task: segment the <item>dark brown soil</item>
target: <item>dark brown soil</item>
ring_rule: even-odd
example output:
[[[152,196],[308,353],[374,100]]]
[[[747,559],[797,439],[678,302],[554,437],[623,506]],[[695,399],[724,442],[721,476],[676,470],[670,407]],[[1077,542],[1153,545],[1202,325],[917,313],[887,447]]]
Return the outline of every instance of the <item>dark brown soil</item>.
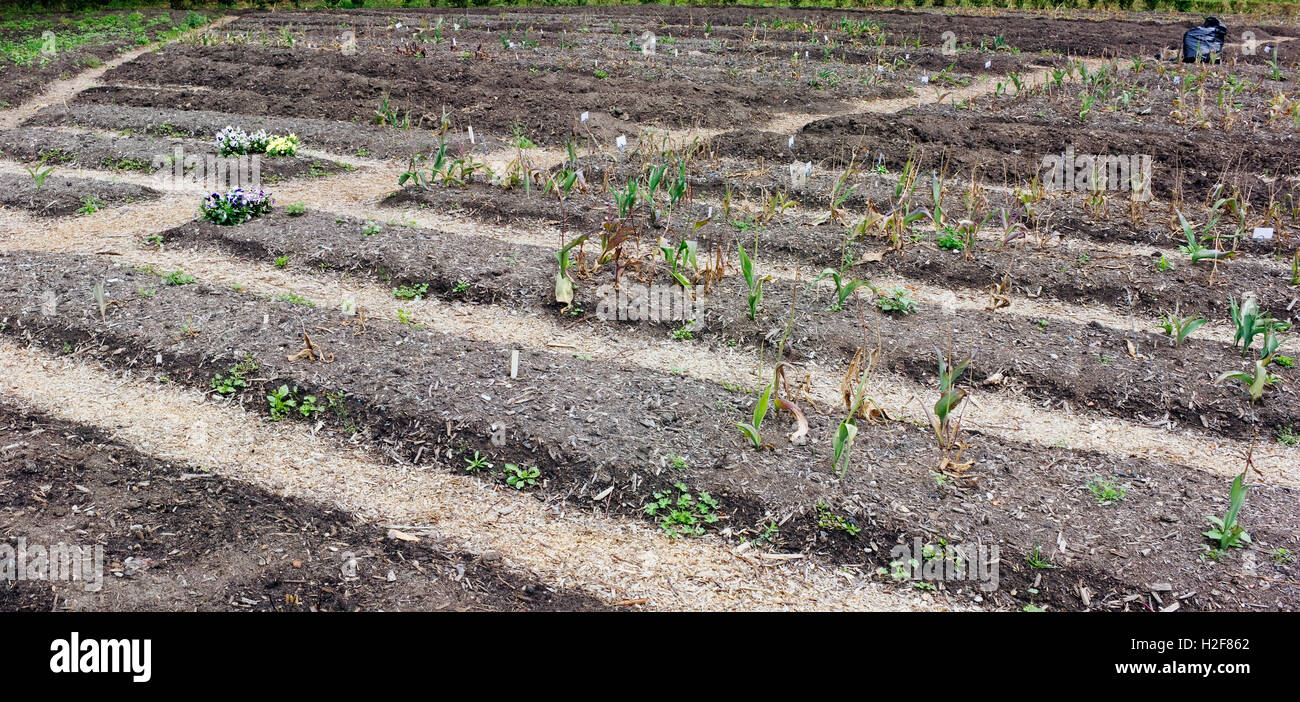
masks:
[[[104,547],[103,590],[87,593],[81,583],[61,581],[0,581],[0,611],[102,610],[123,611],[186,610],[274,610],[278,611],[383,610],[587,611],[605,608],[588,596],[547,587],[528,574],[507,571],[496,554],[464,554],[441,545],[435,535],[415,543],[386,538],[387,529],[359,522],[346,513],[293,498],[284,499],[244,483],[145,457],[96,430],[55,420],[7,403],[0,403],[0,535],[13,547],[20,536],[31,546],[61,543]],[[344,571],[354,557],[355,570]]]
[[[966,457],[975,461],[971,480],[937,484],[932,471],[940,459],[928,430],[904,424],[862,425],[854,467],[842,481],[832,478],[826,441],[795,445],[783,436],[784,418],[770,418],[763,432],[776,450],[759,454],[746,446],[730,423],[748,417],[750,397],[688,379],[553,354],[524,351],[518,381],[505,380],[506,347],[450,338],[402,325],[371,321],[360,335],[353,317],[191,285],[161,287],[147,298],[137,290],[158,283],[155,275],[110,266],[101,259],[7,254],[0,272],[0,318],[10,319],[4,333],[127,366],[162,354],[161,371],[176,381],[207,387],[212,376],[249,352],[260,365],[258,384],[236,399],[256,409],[266,385],[289,384],[322,397],[329,391],[345,392],[347,417],[392,454],[440,465],[443,449],[480,451],[492,458],[540,466],[544,477],[539,494],[583,505],[604,484],[617,488],[607,506],[616,513],[639,514],[651,491],[680,480],[719,499],[732,534],[760,533],[770,521],[782,522],[777,543],[839,562],[887,566],[887,551],[897,539],[1002,544],[1002,588],[987,599],[995,606],[1021,606],[1028,601],[1078,609],[1080,581],[1090,590],[1093,609],[1168,605],[1165,582],[1185,609],[1288,608],[1293,601],[1291,565],[1259,557],[1261,574],[1281,581],[1237,576],[1236,552],[1223,564],[1201,560],[1204,514],[1222,512],[1226,481],[1185,467],[1063,449],[1032,447],[971,433]],[[1258,484],[1250,495],[1250,529],[1258,550],[1294,545],[1293,490]],[[1130,484],[1128,499],[1109,507],[1098,507],[1082,486],[1096,474]],[[53,289],[61,307],[55,318],[25,311],[20,290]],[[303,324],[334,363],[285,362],[286,355],[300,347]],[[103,325],[82,292],[94,279],[109,280],[110,320]],[[823,502],[863,530],[855,538],[818,519],[815,506]],[[830,436],[838,416],[811,413],[812,437]],[[1024,555],[1037,548],[1057,566],[1046,571],[1027,567]],[[495,422],[507,424],[505,445],[496,448],[487,439]],[[669,454],[686,459],[682,473],[668,466]]]

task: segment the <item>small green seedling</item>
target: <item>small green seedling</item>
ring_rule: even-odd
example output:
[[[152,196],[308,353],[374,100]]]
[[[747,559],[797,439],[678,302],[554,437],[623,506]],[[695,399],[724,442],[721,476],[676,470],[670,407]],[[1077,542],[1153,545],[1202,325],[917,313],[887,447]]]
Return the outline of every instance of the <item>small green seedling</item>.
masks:
[[[296,408],[298,404],[293,393],[287,385],[282,385],[267,396],[272,421],[278,421],[289,417]]]
[[[1057,567],[1052,563],[1041,553],[1041,545],[1034,548],[1026,557],[1028,565],[1033,569],[1053,569]]]
[[[753,321],[756,317],[756,312],[761,301],[763,278],[758,277],[754,261],[742,246],[738,246],[742,273],[748,290],[747,302],[749,311],[749,318]]]
[[[477,473],[485,468],[491,469],[494,465],[490,462],[476,450],[473,457],[465,459],[466,464],[466,471],[470,473]]]
[[[761,449],[764,445],[761,438],[760,427],[770,406],[771,398],[775,388],[775,382],[767,386],[755,405],[752,418],[752,423],[737,423],[736,425],[743,435],[750,440],[755,449]]]
[[[846,271],[827,268],[811,283],[810,287],[827,278],[831,278],[835,285],[836,298],[829,309],[834,312],[842,309],[845,302],[858,288],[864,285],[876,292],[875,288],[869,281],[860,279],[849,280]]]
[[[1225,550],[1232,547],[1242,548],[1246,544],[1251,542],[1251,537],[1238,523],[1237,519],[1244,504],[1244,500],[1248,487],[1244,482],[1245,472],[1234,478],[1230,490],[1230,505],[1223,519],[1212,515],[1206,515],[1207,519],[1215,528],[1202,533],[1207,537],[1218,543],[1218,549]]]
[[[540,474],[539,468],[535,467],[522,467],[508,462],[504,467],[507,483],[512,487],[520,491],[535,487]]]
[[[1160,327],[1167,335],[1174,337],[1173,344],[1176,348],[1192,333],[1201,326],[1207,323],[1207,319],[1196,317],[1180,317],[1176,313],[1163,315]]]

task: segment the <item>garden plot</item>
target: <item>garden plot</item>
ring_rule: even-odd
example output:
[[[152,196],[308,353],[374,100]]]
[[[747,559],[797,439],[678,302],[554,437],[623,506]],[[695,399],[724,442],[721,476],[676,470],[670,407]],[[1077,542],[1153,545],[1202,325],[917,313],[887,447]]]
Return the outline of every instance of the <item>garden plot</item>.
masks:
[[[354,609],[500,611],[604,609],[590,597],[547,587],[484,560],[408,534],[357,522],[347,512],[271,493],[245,483],[143,455],[103,432],[6,403],[0,404],[0,455],[4,458],[0,478],[6,488],[0,501],[5,537],[23,537],[32,545],[67,542],[70,534],[81,534],[103,548],[104,580],[91,592],[84,587],[95,581],[43,583],[24,581],[0,590],[0,608],[8,611],[101,610],[157,610],[161,601],[185,610],[350,611]]]
[[[42,217],[52,217],[76,214],[92,214],[106,207],[154,199],[160,195],[159,191],[140,185],[60,176],[38,166],[34,174],[0,173],[0,205],[21,209]]]
[[[24,101],[37,95],[51,82],[81,70],[98,67],[124,51],[179,35],[183,32],[206,24],[210,18],[199,12],[139,11],[72,15],[50,15],[34,19],[16,18],[0,23],[0,109],[16,107]]]
[[[1297,70],[1243,54],[1235,65],[1187,68],[1151,58],[1176,43],[1184,24],[905,13],[624,7],[576,10],[249,13],[113,68],[63,105],[45,107],[0,137],[13,176],[43,157],[102,187],[146,175],[117,165],[158,147],[201,148],[223,127],[298,135],[303,151],[264,197],[174,192],[97,216],[45,218],[8,211],[0,216],[0,359],[10,378],[2,393],[86,429],[119,423],[124,449],[209,470],[232,489],[293,495],[364,519],[370,544],[409,548],[380,536],[389,527],[447,547],[421,559],[444,569],[474,563],[507,582],[478,592],[488,608],[701,608],[1292,609],[1295,604],[1296,376],[1292,335],[1300,296],[1289,113]],[[1062,187],[1045,181],[1041,156],[1065,151],[1151,155],[1156,167],[1149,201],[1121,189]],[[999,564],[1001,584],[922,578],[892,553],[897,544],[921,544],[916,560]],[[469,606],[432,577],[409,603],[375,589],[354,602],[363,607]],[[1238,530],[1206,536],[1240,474],[1249,486]],[[203,421],[253,439],[199,455],[188,427]],[[55,372],[97,391],[95,413],[75,406]],[[1276,46],[1291,39],[1280,27],[1250,27]],[[153,406],[179,417],[154,427]],[[324,570],[301,579],[338,587]]]
[[[1109,327],[1043,319],[983,310],[956,310],[917,305],[905,287],[885,291],[887,298],[912,307],[889,312],[876,308],[827,314],[827,308],[843,305],[830,279],[815,288],[807,280],[774,282],[765,296],[765,313],[749,321],[743,280],[728,277],[695,302],[699,313],[680,312],[662,324],[624,323],[622,331],[720,346],[762,347],[787,324],[792,304],[795,333],[787,340],[786,357],[798,363],[851,357],[860,345],[863,320],[880,334],[882,366],[921,383],[933,378],[933,329],[944,328],[953,347],[977,349],[970,367],[971,379],[986,388],[1040,400],[1067,401],[1084,411],[1097,407],[1102,413],[1149,421],[1160,417],[1237,436],[1253,425],[1282,427],[1300,424],[1300,407],[1287,384],[1278,389],[1278,402],[1256,408],[1238,388],[1218,387],[1191,399],[1168,392],[1170,384],[1186,386],[1240,362],[1241,352],[1217,340],[1194,339],[1177,346],[1151,329],[1133,329],[1118,312]],[[214,246],[246,260],[300,268],[358,273],[392,289],[396,304],[429,296],[501,305],[511,309],[544,310],[553,293],[553,279],[546,267],[553,249],[473,236],[311,214],[298,217],[276,214],[233,228],[204,222],[177,228],[162,234],[162,244],[183,243],[203,250]],[[596,291],[614,289],[614,271],[594,266],[598,252],[576,254],[582,283],[570,317],[599,326],[602,301]],[[630,284],[670,275],[667,263],[637,267],[626,275]],[[945,260],[952,255],[936,250],[934,256]]]
[[[991,471],[935,481],[941,456],[927,430],[901,423],[863,424],[867,466],[835,482],[805,467],[816,461],[815,443],[771,437],[780,447],[767,455],[715,443],[711,437],[727,433],[727,418],[745,399],[723,388],[650,372],[585,363],[571,357],[540,352],[523,353],[518,381],[504,381],[490,369],[508,359],[510,349],[445,337],[404,324],[362,318],[315,310],[300,300],[255,302],[235,293],[193,286],[174,271],[160,276],[87,259],[7,255],[3,290],[43,289],[54,292],[56,314],[43,316],[13,308],[0,313],[12,322],[5,332],[66,353],[95,354],[124,369],[148,362],[173,381],[226,391],[220,382],[240,377],[230,393],[238,400],[251,399],[241,383],[252,383],[282,402],[269,408],[272,419],[331,417],[348,430],[366,433],[409,461],[435,460],[441,453],[471,463],[489,452],[537,469],[542,493],[590,500],[599,493],[605,509],[631,516],[657,493],[676,494],[678,482],[714,500],[719,518],[730,533],[760,536],[776,523],[781,545],[825,550],[847,564],[861,557],[859,537],[890,544],[916,511],[939,533],[966,534],[992,522],[1036,554],[1035,539],[1156,541],[1155,534],[1127,530],[1189,520],[1207,505],[1185,504],[1189,511],[1124,522],[1125,536],[1111,533],[1084,496],[1060,500],[1079,488],[1071,483],[1088,473],[1138,478],[1157,493],[1189,484],[1183,468],[988,439],[968,457]],[[1155,575],[1145,568],[1155,563],[1165,578],[1180,560],[1194,560],[1195,544],[1168,545],[1168,552],[1146,554],[1140,564],[1114,569],[1081,552],[1043,573],[1032,567],[1001,575],[1023,587],[1035,582],[1042,600],[1059,606],[1076,597],[1080,577],[1094,593],[1132,589]],[[77,283],[85,279],[106,279],[113,321],[103,322],[94,308],[78,302]],[[1028,494],[1055,504],[1052,517],[1032,517],[1023,510]],[[1178,592],[1197,590],[1200,569],[1186,566],[1174,579]],[[1255,494],[1257,508],[1286,521],[1285,511],[1263,489]],[[1014,467],[1039,460],[1067,467],[1030,476]],[[814,414],[807,417],[814,434],[829,431],[834,419]],[[962,492],[959,484],[978,479],[991,489],[982,497]],[[506,425],[505,450],[488,441],[498,423]],[[1262,544],[1288,533],[1285,526],[1276,534],[1256,531]],[[442,387],[452,377],[459,389],[452,397]],[[1228,598],[1270,596],[1278,593],[1233,593]],[[1286,501],[1290,488],[1277,488],[1277,500]],[[492,394],[507,398],[505,413]],[[1068,524],[1069,534],[1048,536]]]
[[[171,139],[89,132],[25,128],[0,130],[0,154],[7,158],[25,162],[36,162],[60,168],[73,167],[150,175],[171,175],[180,169],[176,180],[181,181],[201,165],[205,169],[218,155],[211,140]],[[297,177],[322,177],[347,170],[348,166],[332,161],[301,156],[283,156],[260,159],[259,174],[262,181],[271,184]],[[198,162],[186,163],[186,158],[198,158]]]

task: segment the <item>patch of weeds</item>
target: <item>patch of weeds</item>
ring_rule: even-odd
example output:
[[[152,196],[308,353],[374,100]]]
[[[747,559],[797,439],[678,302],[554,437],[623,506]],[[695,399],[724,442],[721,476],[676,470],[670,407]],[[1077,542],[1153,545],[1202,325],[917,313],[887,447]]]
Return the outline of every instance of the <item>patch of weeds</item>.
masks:
[[[279,421],[296,414],[304,418],[309,419],[324,409],[317,404],[317,397],[310,395],[299,398],[297,386],[291,388],[286,385],[281,385],[270,394],[266,395],[272,421]]]
[[[1128,488],[1111,479],[1105,479],[1097,476],[1086,486],[1097,501],[1097,505],[1107,505],[1114,504],[1126,498]]]
[[[280,256],[275,259],[274,263],[275,267],[283,269],[288,265],[289,261],[289,257],[285,256]]]
[[[427,293],[429,286],[426,282],[420,284],[403,286],[393,289],[393,294],[396,299],[415,301],[422,299]]]
[[[876,303],[877,307],[886,314],[895,313],[902,315],[910,314],[916,312],[916,303],[904,289],[896,288],[878,297]]]
[[[1291,425],[1278,427],[1277,441],[1284,446],[1293,447],[1300,445],[1300,435],[1295,431]]]
[[[681,341],[688,341],[693,339],[693,334],[689,326],[692,322],[689,322],[678,329],[674,329],[671,333],[674,340]]]
[[[965,247],[965,241],[950,230],[944,229],[944,235],[937,239],[936,244],[940,249],[947,251],[962,251]]]
[[[671,467],[679,471],[686,471],[689,467],[689,462],[684,458],[674,454],[670,454],[666,457]]]
[[[763,543],[775,544],[779,538],[779,525],[774,521],[769,521],[763,528],[755,540],[756,542]]]
[[[196,279],[183,271],[177,270],[165,274],[162,278],[163,282],[168,285],[177,286],[192,284],[196,282]]]
[[[96,196],[91,195],[81,198],[82,205],[78,210],[78,214],[87,215],[93,214],[105,206],[105,202]]]
[[[718,502],[707,493],[702,491],[694,496],[684,482],[675,482],[676,494],[671,490],[657,491],[652,494],[652,501],[644,507],[646,514],[653,517],[659,517],[661,530],[671,538],[683,536],[696,536],[704,534],[706,525],[715,524],[719,519],[717,515]]]
[[[457,280],[457,281],[451,293],[458,295],[463,293],[470,288],[470,284],[461,280]]]
[[[362,232],[364,236],[374,236],[382,231],[382,226],[375,222],[371,221],[367,221],[363,227]]]
[[[231,367],[226,374],[217,373],[211,381],[211,387],[218,393],[224,395],[232,395],[247,387],[247,376],[257,371],[258,366],[251,357],[246,355],[243,360]]]
[[[305,204],[301,202],[294,202],[285,206],[285,211],[288,216],[299,216],[305,214],[306,210]]]
[[[817,506],[817,524],[820,529],[828,531],[843,531],[852,536],[856,536],[860,533],[861,529],[853,520],[833,513],[828,505],[820,501]]]
[[[276,301],[313,308],[317,305],[312,301],[294,293],[281,293],[272,298]]]

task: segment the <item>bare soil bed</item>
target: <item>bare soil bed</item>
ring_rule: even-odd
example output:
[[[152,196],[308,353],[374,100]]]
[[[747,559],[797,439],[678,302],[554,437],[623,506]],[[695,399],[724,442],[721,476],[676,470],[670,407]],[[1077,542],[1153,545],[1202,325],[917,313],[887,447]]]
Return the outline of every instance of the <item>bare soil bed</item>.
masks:
[[[153,188],[127,183],[115,183],[91,179],[64,177],[53,173],[39,187],[33,178],[9,174],[0,174],[0,206],[21,209],[42,217],[53,217],[70,215],[91,207],[89,214],[103,207],[144,201],[158,197],[161,193]]]

